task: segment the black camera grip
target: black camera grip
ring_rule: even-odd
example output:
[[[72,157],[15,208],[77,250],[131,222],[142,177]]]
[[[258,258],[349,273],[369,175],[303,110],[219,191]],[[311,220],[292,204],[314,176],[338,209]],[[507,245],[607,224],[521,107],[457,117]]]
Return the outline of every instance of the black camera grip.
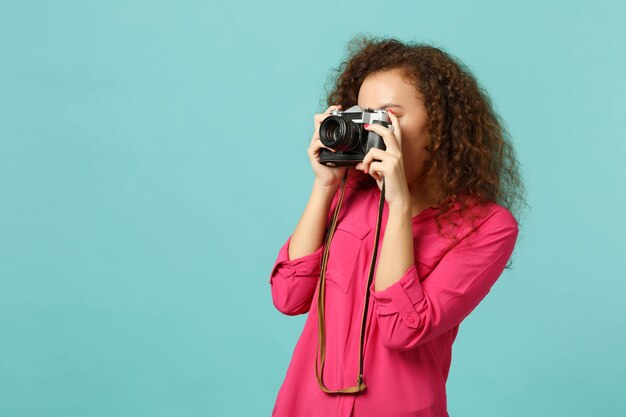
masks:
[[[386,146],[383,139],[380,135],[375,132],[371,131],[369,131],[368,136],[366,154],[370,149],[374,147],[378,148],[382,150],[386,150]]]

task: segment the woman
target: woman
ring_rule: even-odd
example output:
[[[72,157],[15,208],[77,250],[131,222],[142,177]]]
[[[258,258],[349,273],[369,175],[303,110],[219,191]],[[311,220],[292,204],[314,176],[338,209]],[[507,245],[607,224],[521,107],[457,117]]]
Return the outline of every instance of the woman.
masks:
[[[440,49],[421,44],[406,44],[394,39],[357,38],[349,58],[338,69],[339,74],[327,100],[330,108],[314,117],[314,133],[307,151],[316,177],[310,198],[296,229],[281,248],[270,276],[273,304],[285,315],[309,313],[273,409],[273,417],[338,416],[344,417],[447,416],[446,381],[451,361],[451,349],[461,321],[480,303],[502,272],[513,251],[518,236],[518,223],[512,211],[524,199],[514,151],[490,101],[467,69]],[[372,148],[355,167],[329,167],[319,162],[320,141],[319,126],[332,110],[356,106],[388,110],[393,129],[376,124],[364,128],[382,136],[386,149]],[[340,208],[326,263],[323,297],[319,305],[324,238],[339,203]],[[385,186],[380,236],[374,252],[377,220],[383,181]],[[366,308],[365,297],[371,262],[376,252],[375,272]],[[340,187],[345,173],[347,177],[343,196]]]

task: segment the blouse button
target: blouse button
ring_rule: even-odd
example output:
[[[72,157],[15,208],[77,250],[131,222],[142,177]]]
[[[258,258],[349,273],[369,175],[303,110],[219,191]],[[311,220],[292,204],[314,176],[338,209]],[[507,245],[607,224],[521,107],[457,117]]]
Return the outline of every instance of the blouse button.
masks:
[[[415,314],[413,313],[409,313],[406,318],[408,323],[413,324],[415,323],[416,319]]]

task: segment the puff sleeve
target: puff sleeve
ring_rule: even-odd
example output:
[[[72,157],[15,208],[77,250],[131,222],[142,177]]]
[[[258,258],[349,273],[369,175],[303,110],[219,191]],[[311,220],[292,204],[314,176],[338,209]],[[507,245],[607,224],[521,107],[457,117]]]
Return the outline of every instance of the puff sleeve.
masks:
[[[464,238],[445,254],[427,278],[421,281],[415,264],[411,265],[397,282],[381,291],[371,290],[377,322],[381,331],[382,342],[389,350],[404,351],[412,349],[435,338],[459,324],[479,303],[487,294],[504,269],[516,243],[518,232],[517,222],[511,213],[505,209],[494,211],[475,231]]]

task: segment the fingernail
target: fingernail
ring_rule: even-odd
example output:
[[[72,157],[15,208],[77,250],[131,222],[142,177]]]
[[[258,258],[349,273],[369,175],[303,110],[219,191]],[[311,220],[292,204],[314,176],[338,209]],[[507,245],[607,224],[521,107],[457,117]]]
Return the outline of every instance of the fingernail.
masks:
[[[390,108],[389,107],[388,111],[393,114],[395,115],[395,112]]]
[[[369,124],[365,123],[367,124],[364,124],[365,129],[366,128],[369,127]]]

